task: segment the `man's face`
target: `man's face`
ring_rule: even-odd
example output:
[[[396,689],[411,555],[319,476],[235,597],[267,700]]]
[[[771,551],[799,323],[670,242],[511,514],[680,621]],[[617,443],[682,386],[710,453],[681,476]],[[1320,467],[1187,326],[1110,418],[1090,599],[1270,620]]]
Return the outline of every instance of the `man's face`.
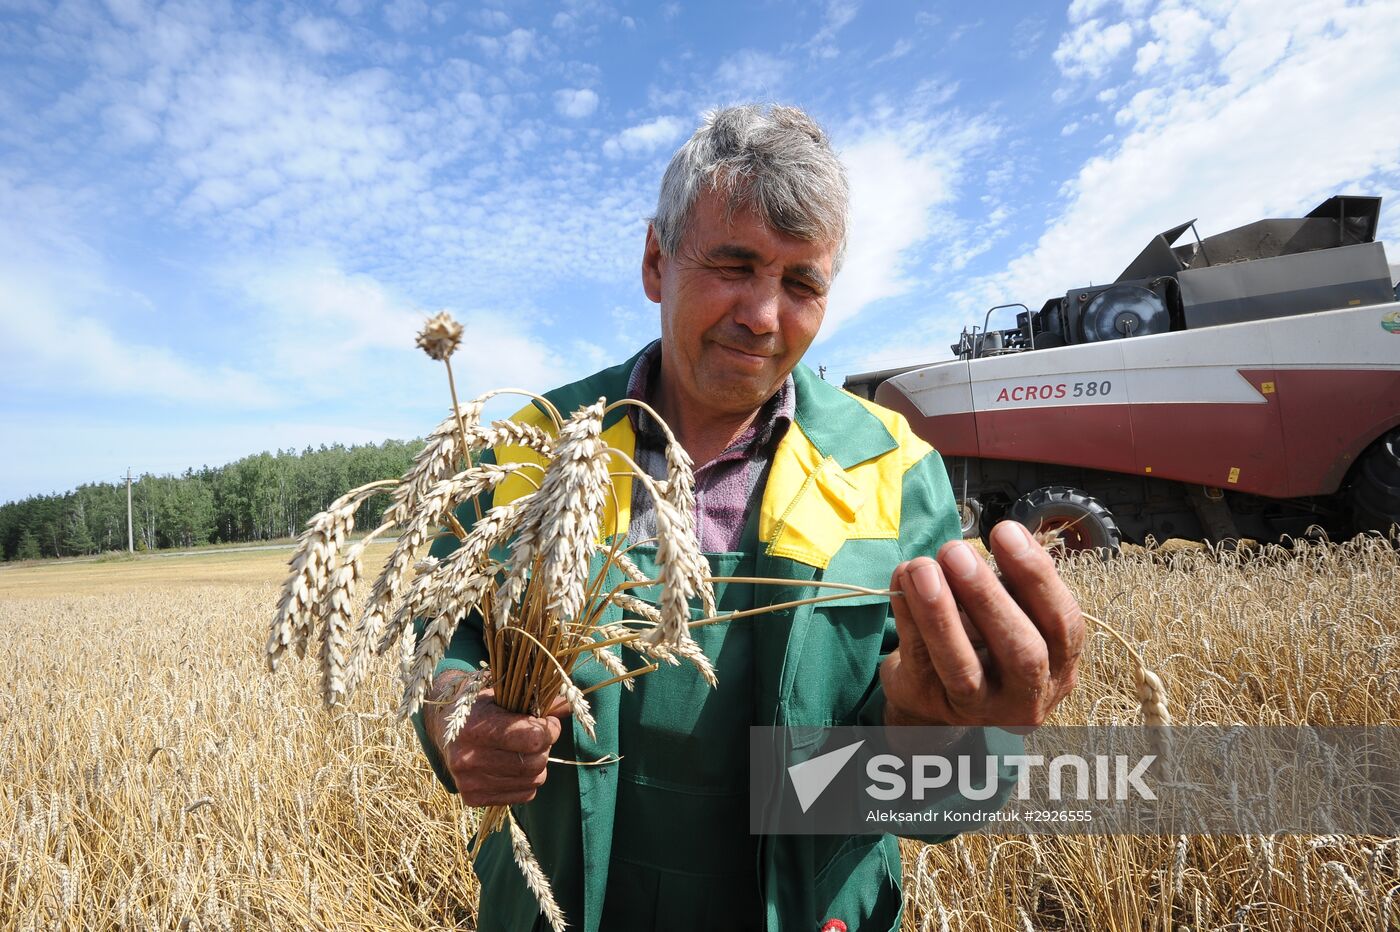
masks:
[[[836,249],[835,243],[813,243],[773,230],[751,209],[735,210],[726,220],[724,198],[705,190],[693,205],[688,229],[674,256],[664,256],[654,232],[649,230],[643,264],[643,282],[648,297],[661,305],[663,388],[686,413],[742,416],[754,412],[775,392],[815,338],[823,318]]]

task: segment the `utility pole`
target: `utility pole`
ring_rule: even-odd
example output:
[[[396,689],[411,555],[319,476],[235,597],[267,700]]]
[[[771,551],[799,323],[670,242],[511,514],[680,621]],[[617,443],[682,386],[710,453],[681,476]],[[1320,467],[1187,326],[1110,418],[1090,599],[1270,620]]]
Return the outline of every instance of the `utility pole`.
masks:
[[[127,498],[128,512],[127,516],[128,532],[128,551],[134,554],[134,543],[132,519],[132,481],[131,468],[129,465],[126,477]]]

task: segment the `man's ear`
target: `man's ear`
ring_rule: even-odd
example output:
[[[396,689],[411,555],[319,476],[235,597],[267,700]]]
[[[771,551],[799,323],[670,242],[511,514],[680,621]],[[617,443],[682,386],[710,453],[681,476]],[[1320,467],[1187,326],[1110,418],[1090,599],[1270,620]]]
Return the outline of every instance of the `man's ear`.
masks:
[[[661,268],[664,258],[654,226],[649,223],[647,233],[642,266],[642,280],[646,296],[654,303],[660,303],[662,295],[661,281],[662,275]]]

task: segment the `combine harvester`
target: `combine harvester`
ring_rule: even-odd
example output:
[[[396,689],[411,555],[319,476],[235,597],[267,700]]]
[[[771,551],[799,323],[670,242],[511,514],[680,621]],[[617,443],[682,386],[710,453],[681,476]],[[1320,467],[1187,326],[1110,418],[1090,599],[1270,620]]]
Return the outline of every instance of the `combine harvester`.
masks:
[[[1400,301],[1382,244],[1375,241],[1381,198],[1337,195],[1299,219],[1265,219],[1201,240],[1192,220],[1156,236],[1113,283],[1070,290],[1033,312],[1019,304],[991,308],[981,327],[963,331],[951,361],[849,376],[846,389],[901,412],[946,459],[967,536],[985,535],[1000,518],[1011,517],[1034,529],[1057,531],[1068,549],[1116,549],[1120,543],[1170,539],[1276,541],[1323,531],[1335,539],[1400,524]],[[988,329],[993,312],[1020,307],[1014,329]]]

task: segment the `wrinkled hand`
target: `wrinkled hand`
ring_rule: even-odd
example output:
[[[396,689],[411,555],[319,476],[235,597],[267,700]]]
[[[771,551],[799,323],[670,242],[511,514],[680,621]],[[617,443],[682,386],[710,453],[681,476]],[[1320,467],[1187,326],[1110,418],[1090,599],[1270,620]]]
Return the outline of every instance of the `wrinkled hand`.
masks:
[[[904,593],[891,599],[901,647],[882,663],[881,678],[887,698],[885,723],[970,726],[992,725],[1024,730],[1039,726],[1076,684],[1078,660],[1083,647],[1084,627],[1077,601],[1059,578],[1051,556],[1015,521],[1002,521],[991,533],[992,549],[1005,585],[975,551],[961,540],[948,543],[939,552],[936,561],[924,556],[901,564],[894,572],[890,588]]]
[[[492,689],[483,689],[474,703],[465,725],[450,745],[444,747],[442,742],[447,705],[424,705],[424,724],[453,778],[462,801],[469,806],[486,806],[524,803],[532,800],[546,779],[549,751],[562,732],[561,715],[567,712],[567,705],[557,706],[541,717],[512,713],[495,705]]]

